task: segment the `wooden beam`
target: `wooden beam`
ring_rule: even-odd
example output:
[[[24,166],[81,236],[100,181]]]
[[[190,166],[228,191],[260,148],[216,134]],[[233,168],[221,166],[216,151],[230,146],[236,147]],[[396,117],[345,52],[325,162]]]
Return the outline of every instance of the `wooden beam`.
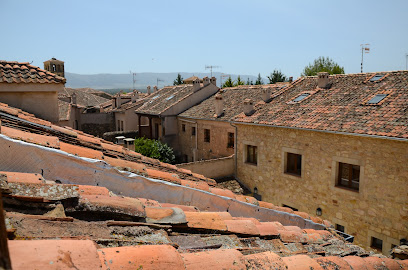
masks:
[[[5,223],[5,219],[3,210],[3,206],[1,192],[0,190],[0,269],[7,269],[5,270],[11,269],[11,263],[9,255],[8,247],[7,242],[7,233]]]

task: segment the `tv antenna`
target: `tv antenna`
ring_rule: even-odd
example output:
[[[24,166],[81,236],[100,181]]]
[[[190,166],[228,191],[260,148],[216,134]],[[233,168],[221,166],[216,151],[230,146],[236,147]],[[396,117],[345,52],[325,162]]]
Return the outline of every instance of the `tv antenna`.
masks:
[[[212,69],[215,68],[213,69],[218,68],[220,68],[220,66],[207,65],[206,64],[205,69],[210,69],[211,75],[212,78]]]
[[[162,80],[158,78],[157,77],[157,81],[156,85],[158,88],[158,83],[161,82],[165,81],[163,80]]]
[[[130,75],[131,73],[133,77],[133,89],[131,90],[135,90],[135,84],[137,80],[136,79],[136,73],[132,73],[132,71],[130,71]]]
[[[369,45],[371,44],[361,44],[360,43],[362,56],[361,61],[361,73],[363,73],[363,63],[364,53],[369,53],[370,51]]]

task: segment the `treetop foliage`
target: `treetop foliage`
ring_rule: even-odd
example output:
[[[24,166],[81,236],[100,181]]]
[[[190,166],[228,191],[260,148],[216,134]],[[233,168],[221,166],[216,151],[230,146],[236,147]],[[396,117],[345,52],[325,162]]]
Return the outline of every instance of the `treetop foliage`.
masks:
[[[135,146],[135,152],[137,152],[145,156],[157,159],[163,162],[168,163],[174,164],[175,160],[175,156],[172,147],[171,149],[168,145],[156,140],[153,140],[142,137],[138,138],[136,138],[134,142]]]
[[[302,76],[314,76],[318,74],[320,72],[327,72],[331,75],[336,74],[344,74],[344,67],[339,66],[338,64],[328,57],[322,57],[322,56],[314,60],[313,64],[311,63],[307,66],[304,69],[301,75]]]
[[[271,76],[267,76],[268,79],[270,84],[273,84],[277,82],[283,82],[287,81],[287,77],[279,70],[275,69],[270,75]]]
[[[184,83],[183,79],[180,73],[178,73],[178,75],[176,79],[175,81],[174,79],[173,85],[180,85]]]
[[[257,79],[255,83],[255,85],[263,85],[264,83],[260,74],[259,72]]]

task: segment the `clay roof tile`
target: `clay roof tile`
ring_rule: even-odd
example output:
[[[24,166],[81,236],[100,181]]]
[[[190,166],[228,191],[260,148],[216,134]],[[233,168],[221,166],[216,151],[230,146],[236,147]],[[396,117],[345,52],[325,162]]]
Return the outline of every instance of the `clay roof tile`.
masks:
[[[21,140],[27,142],[45,146],[58,149],[60,146],[59,141],[57,137],[47,136],[25,132],[20,130],[2,126],[1,131],[2,134],[14,139]]]
[[[244,256],[238,251],[233,249],[225,249],[221,250],[217,250],[192,253],[187,253],[181,254],[186,268],[186,270],[191,270],[214,269],[238,269],[236,270],[246,269]]]
[[[246,262],[247,268],[245,269],[259,270],[270,269],[281,270],[285,270],[287,269],[286,265],[280,256],[273,252],[269,251],[267,252],[263,252],[244,256]]]
[[[284,257],[282,259],[289,269],[306,269],[323,270],[324,268],[320,266],[317,262],[308,256],[306,255],[294,255],[296,256]]]

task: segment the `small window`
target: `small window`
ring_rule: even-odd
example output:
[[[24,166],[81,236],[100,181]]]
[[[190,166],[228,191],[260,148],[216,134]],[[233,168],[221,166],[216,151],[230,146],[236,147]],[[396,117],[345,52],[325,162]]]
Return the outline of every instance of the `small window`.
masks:
[[[376,75],[369,80],[369,81],[374,82],[379,80],[384,77],[384,75],[378,74]]]
[[[210,130],[208,129],[204,129],[204,142],[210,142]]]
[[[185,124],[182,124],[182,132],[185,132],[186,131]]]
[[[246,162],[249,163],[257,165],[257,146],[247,145],[246,147],[247,153]]]
[[[294,211],[298,211],[298,209],[285,204],[282,204],[283,207],[286,207],[292,209]]]
[[[301,101],[310,95],[309,93],[305,93],[303,94],[302,94],[297,97],[292,101],[294,102],[299,102]]]
[[[228,141],[227,148],[234,148],[234,133],[228,132]]]
[[[383,241],[380,239],[373,237],[371,237],[371,243],[370,247],[377,250],[382,252]]]
[[[345,227],[339,224],[336,224],[335,228],[337,229],[335,230],[345,233]]]
[[[369,101],[368,100],[368,104],[377,104],[384,99],[387,95],[388,94],[378,94],[374,97]]]
[[[192,130],[191,135],[194,136],[196,135],[196,128],[194,127],[192,127]]]
[[[343,187],[357,191],[359,190],[360,168],[360,167],[361,166],[344,163],[339,162],[338,173],[337,181],[337,185]]]
[[[302,155],[298,154],[291,153],[287,153],[287,158],[286,171],[284,172],[291,174],[298,175],[296,176],[301,176]]]

